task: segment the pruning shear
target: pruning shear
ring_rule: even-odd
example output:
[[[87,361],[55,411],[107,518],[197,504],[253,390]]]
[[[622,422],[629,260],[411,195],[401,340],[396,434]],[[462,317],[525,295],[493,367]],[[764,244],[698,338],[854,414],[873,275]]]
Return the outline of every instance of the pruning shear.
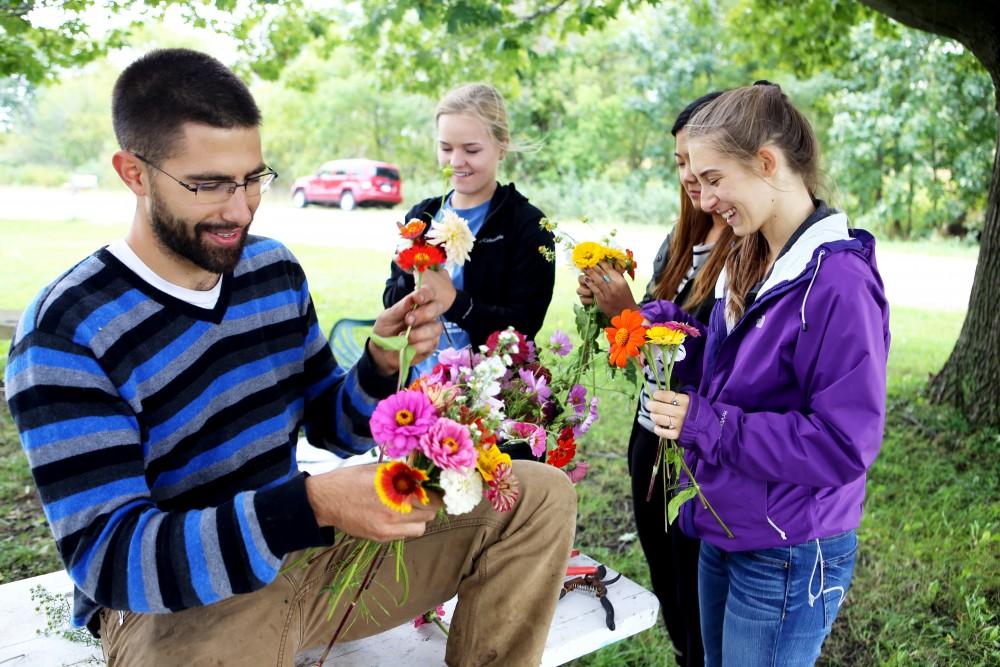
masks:
[[[612,579],[604,580],[608,572],[603,564],[598,566],[571,566],[567,569],[566,576],[581,575],[564,582],[563,588],[560,594],[560,599],[573,590],[581,589],[593,593],[599,600],[606,613],[606,624],[609,630],[615,630],[614,611],[613,605],[607,597],[607,586],[616,582],[623,575],[619,574]]]

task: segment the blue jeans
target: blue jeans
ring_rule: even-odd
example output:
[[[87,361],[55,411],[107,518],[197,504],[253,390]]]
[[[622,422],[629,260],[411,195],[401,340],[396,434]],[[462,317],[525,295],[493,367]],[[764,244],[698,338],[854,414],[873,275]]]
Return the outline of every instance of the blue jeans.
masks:
[[[853,575],[857,546],[856,532],[852,530],[838,535],[792,546],[741,552],[725,552],[705,542],[701,546],[699,566],[699,594],[706,667],[797,667],[814,664],[847,592]]]

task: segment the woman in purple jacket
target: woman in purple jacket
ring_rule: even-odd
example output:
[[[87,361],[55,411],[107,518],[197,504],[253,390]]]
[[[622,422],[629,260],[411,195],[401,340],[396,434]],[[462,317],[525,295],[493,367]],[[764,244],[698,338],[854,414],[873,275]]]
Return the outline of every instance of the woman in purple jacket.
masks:
[[[735,537],[728,538],[717,521],[696,500],[684,504],[679,520],[684,531],[703,540],[699,566],[699,591],[706,665],[810,665],[816,661],[852,579],[867,471],[880,449],[885,414],[886,364],[889,344],[888,307],[874,257],[874,238],[866,231],[849,229],[847,218],[816,198],[818,147],[811,126],[775,84],[756,85],[727,92],[694,116],[688,126],[691,165],[702,185],[701,208],[723,216],[739,240],[720,277],[704,347],[692,344],[687,354],[702,354],[700,381],[684,393],[656,392],[649,404],[658,435],[678,440],[703,491]],[[660,312],[642,311],[652,321],[689,318],[670,302],[657,302]]]

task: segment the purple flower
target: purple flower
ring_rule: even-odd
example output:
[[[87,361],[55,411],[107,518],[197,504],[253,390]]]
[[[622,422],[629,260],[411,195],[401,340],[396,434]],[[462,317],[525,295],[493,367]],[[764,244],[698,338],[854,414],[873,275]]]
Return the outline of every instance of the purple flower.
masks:
[[[472,366],[478,362],[478,355],[475,355],[469,347],[457,350],[453,348],[447,348],[439,352],[438,357],[438,364],[448,376],[441,378],[454,383],[459,382],[461,375],[469,373]]]
[[[428,431],[438,418],[437,414],[431,402],[421,391],[403,390],[379,402],[370,419],[370,427],[374,439],[382,448],[385,455],[391,458],[399,458],[407,455],[419,445],[420,438]]]
[[[573,347],[569,338],[565,333],[560,330],[556,330],[551,336],[549,340],[550,346],[549,348],[551,352],[561,357],[567,356],[572,351]]]
[[[546,378],[542,374],[536,375],[529,370],[522,368],[518,372],[520,378],[525,384],[528,393],[532,395],[536,402],[540,405],[544,405],[547,400],[551,397],[552,391],[548,386]]]
[[[581,416],[586,410],[586,389],[582,385],[576,384],[571,387],[568,396],[568,402],[572,405],[577,416]]]
[[[438,362],[446,366],[459,368],[463,367],[467,368],[471,366],[472,353],[469,348],[456,349],[452,348],[447,348],[440,351],[438,355]]]
[[[587,433],[593,424],[598,418],[598,408],[599,397],[593,397],[590,402],[589,411],[586,417],[577,423],[573,428],[574,435],[577,437]]]
[[[542,405],[542,422],[547,425],[552,424],[557,415],[557,406],[555,401],[549,400]]]
[[[477,454],[467,428],[461,424],[447,418],[439,418],[420,439],[420,448],[437,466],[443,469],[462,470],[469,469],[475,466],[477,458]]]

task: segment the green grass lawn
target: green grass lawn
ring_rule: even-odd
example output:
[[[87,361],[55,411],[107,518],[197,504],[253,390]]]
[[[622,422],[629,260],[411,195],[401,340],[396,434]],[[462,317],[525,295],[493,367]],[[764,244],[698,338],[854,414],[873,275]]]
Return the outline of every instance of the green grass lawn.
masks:
[[[889,367],[889,412],[883,449],[870,474],[865,518],[860,531],[861,546],[854,583],[820,663],[829,666],[882,665],[995,665],[1000,663],[1000,479],[997,457],[1000,435],[994,430],[974,430],[954,411],[926,403],[921,393],[929,375],[941,367],[957,337],[964,316],[898,308],[891,315],[893,338]],[[577,544],[590,554],[648,586],[648,573],[632,525],[625,451],[634,405],[632,397],[614,393],[602,400],[602,419],[580,445],[580,455],[591,463],[590,476],[577,487],[580,499]],[[21,309],[41,287],[87,253],[123,233],[124,228],[83,223],[0,222],[0,256],[5,288],[0,295],[0,308]],[[60,566],[8,415],[0,413],[0,583],[50,571]],[[389,254],[363,250],[340,251],[292,244],[305,268],[323,329],[342,316],[370,317],[378,313]],[[577,665],[674,665],[665,631],[661,626],[575,662]],[[555,297],[541,337],[558,328],[571,331],[575,278],[569,270],[559,270]],[[943,254],[966,252],[952,247]]]

